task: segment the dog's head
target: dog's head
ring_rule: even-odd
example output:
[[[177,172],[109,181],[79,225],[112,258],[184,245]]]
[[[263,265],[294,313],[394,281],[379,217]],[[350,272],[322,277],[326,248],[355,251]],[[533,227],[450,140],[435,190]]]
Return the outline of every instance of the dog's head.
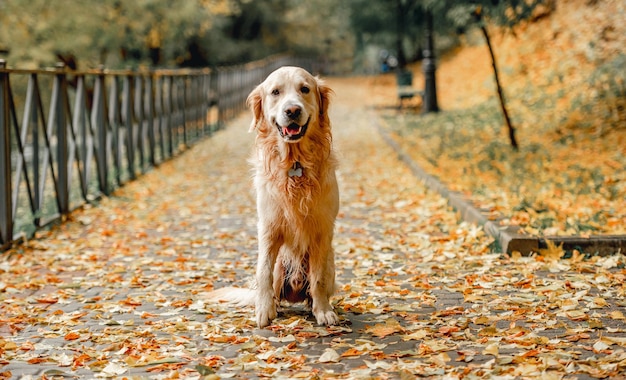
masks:
[[[327,115],[329,100],[332,90],[323,83],[319,78],[315,77],[305,70],[298,67],[281,67],[272,73],[258,86],[251,92],[247,99],[247,105],[252,111],[254,117],[250,127],[251,132],[257,127],[261,133],[277,133],[279,138],[288,143],[295,143],[305,138],[312,128],[331,128]]]

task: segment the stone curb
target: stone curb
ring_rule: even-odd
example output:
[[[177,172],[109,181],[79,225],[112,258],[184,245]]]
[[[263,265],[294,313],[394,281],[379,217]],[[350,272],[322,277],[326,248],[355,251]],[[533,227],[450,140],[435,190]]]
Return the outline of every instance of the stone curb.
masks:
[[[547,248],[547,240],[559,246],[560,244],[566,252],[576,250],[583,252],[602,256],[626,253],[626,235],[592,235],[588,237],[574,236],[552,236],[540,237],[517,234],[514,227],[503,227],[492,221],[467,199],[457,192],[451,191],[435,177],[427,172],[416,163],[412,159],[391,136],[389,132],[381,125],[379,117],[372,118],[375,127],[386,143],[398,154],[398,158],[408,166],[413,174],[422,180],[427,187],[437,192],[448,200],[449,204],[458,211],[463,220],[483,226],[484,230],[498,242],[503,252],[510,254],[516,251],[524,255],[528,255],[541,249]]]

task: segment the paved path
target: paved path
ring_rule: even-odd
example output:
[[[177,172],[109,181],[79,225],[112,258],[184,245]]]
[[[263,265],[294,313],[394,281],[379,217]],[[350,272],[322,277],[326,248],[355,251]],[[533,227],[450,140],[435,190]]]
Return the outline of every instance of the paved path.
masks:
[[[255,329],[252,309],[238,309],[203,304],[201,294],[207,290],[229,284],[243,285],[253,272],[256,252],[255,211],[246,159],[254,137],[246,132],[250,118],[246,114],[210,139],[102,201],[99,206],[74,213],[71,220],[6,255],[0,263],[0,378],[80,377],[157,378],[260,378],[411,378],[415,376],[568,378],[615,377],[625,370],[625,275],[621,256],[555,262],[549,256],[510,259],[489,250],[490,239],[477,227],[460,223],[444,199],[425,189],[377,134],[371,120],[375,115],[362,104],[366,90],[342,80],[333,80],[337,96],[331,111],[341,164],[339,176],[342,202],[335,243],[340,291],[333,301],[343,323],[329,328],[317,326],[311,316],[298,305],[284,308],[270,329]]]

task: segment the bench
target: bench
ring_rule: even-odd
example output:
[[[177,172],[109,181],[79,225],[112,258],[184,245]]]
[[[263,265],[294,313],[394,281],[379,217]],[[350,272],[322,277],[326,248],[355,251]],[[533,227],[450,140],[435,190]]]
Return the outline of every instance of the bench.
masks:
[[[399,101],[399,108],[402,108],[404,104],[404,100],[409,100],[416,96],[420,96],[420,101],[419,105],[423,104],[423,100],[424,92],[416,88],[412,87],[413,75],[412,71],[400,71],[396,74],[396,78],[398,90],[397,90]]]

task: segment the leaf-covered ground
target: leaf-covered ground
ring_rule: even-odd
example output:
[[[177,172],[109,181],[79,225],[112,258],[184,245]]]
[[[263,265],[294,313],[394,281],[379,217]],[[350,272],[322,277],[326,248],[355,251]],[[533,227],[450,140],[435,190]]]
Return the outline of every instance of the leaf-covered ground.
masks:
[[[386,379],[424,376],[449,379],[516,378],[566,379],[617,378],[626,370],[626,274],[623,255],[557,260],[562,252],[554,248],[534,257],[508,257],[489,251],[490,240],[479,227],[459,222],[441,197],[426,190],[377,135],[363,97],[368,91],[361,80],[330,80],[337,94],[331,113],[341,164],[339,176],[342,204],[336,230],[335,246],[340,288],[333,302],[342,322],[336,327],[320,327],[300,305],[285,306],[269,329],[255,329],[252,309],[204,304],[202,294],[211,289],[231,284],[244,286],[253,273],[256,255],[255,213],[246,158],[254,136],[246,133],[249,117],[243,117],[216,135],[105,199],[96,207],[78,211],[67,222],[4,254],[0,263],[0,377],[5,378],[265,378]]]
[[[496,94],[489,54],[481,35],[469,34],[463,48],[443,58],[437,73],[439,102],[444,113],[425,116],[409,112],[386,111],[385,124],[414,160],[452,189],[467,195],[476,205],[507,226],[519,226],[520,232],[535,235],[571,235],[626,234],[626,70],[626,56],[623,49],[626,44],[626,4],[622,1],[594,2],[576,0],[557,3],[556,10],[550,16],[515,30],[515,35],[492,29],[493,43],[509,112],[517,132],[520,149],[518,153],[511,149]],[[374,104],[389,106],[395,90],[394,77],[388,76],[369,81],[374,91],[384,94],[386,99]],[[414,84],[421,87],[424,79],[417,77]],[[415,68],[416,76],[421,74],[419,68]]]

